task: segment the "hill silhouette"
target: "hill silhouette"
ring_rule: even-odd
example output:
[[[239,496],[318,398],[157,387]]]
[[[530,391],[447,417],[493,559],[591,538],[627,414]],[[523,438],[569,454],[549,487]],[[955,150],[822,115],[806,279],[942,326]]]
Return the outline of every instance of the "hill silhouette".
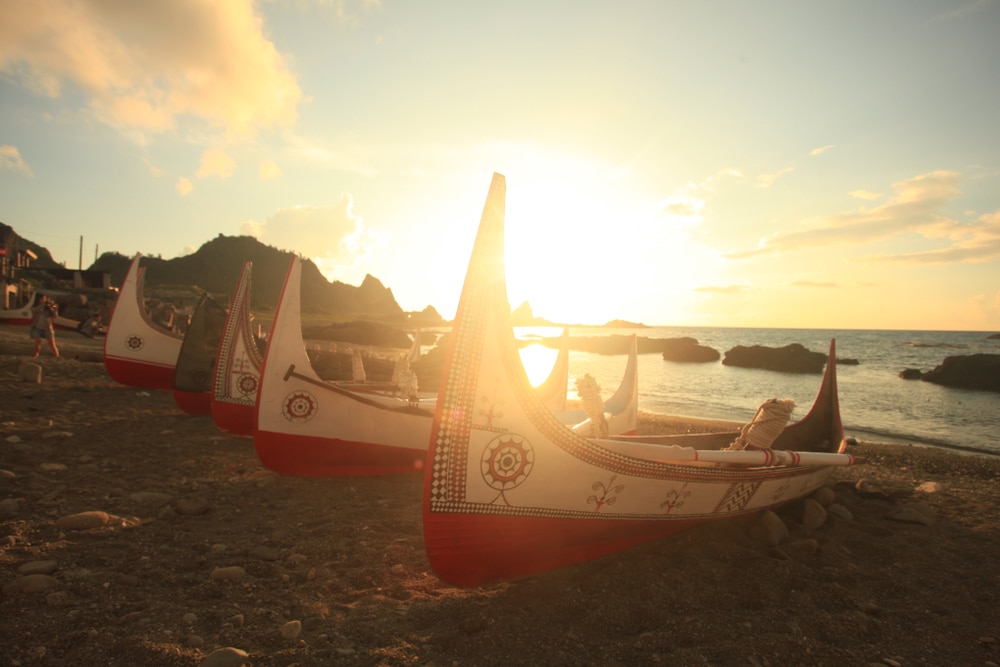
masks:
[[[255,308],[273,308],[277,301],[293,253],[268,246],[249,236],[228,237],[220,234],[189,255],[168,260],[146,256],[142,257],[142,266],[146,267],[145,286],[147,290],[165,286],[194,286],[228,300],[245,260],[253,261],[251,306]],[[304,312],[351,318],[360,317],[382,321],[402,321],[406,316],[392,294],[377,278],[367,275],[360,286],[353,286],[337,281],[329,282],[311,260],[302,258],[302,307]],[[112,285],[120,285],[124,280],[131,258],[117,253],[104,253],[90,268],[110,272]]]
[[[245,260],[253,261],[251,305],[254,309],[273,309],[277,302],[290,261],[294,253],[267,245],[250,236],[227,236],[220,234],[189,255],[168,260],[143,254],[141,262],[145,270],[144,287],[149,292],[164,288],[207,292],[222,302],[228,302]],[[326,316],[330,319],[343,321],[358,319],[395,324],[407,323],[408,315],[397,303],[391,290],[375,277],[367,275],[360,286],[327,280],[311,260],[302,258],[302,312]],[[105,252],[87,269],[109,273],[112,287],[121,287],[132,258],[117,252]],[[32,263],[39,268],[60,268],[47,249],[19,235],[7,225],[2,225],[5,239],[9,244],[33,250],[39,258]],[[414,314],[410,321],[427,326],[444,322],[432,305],[422,311]]]

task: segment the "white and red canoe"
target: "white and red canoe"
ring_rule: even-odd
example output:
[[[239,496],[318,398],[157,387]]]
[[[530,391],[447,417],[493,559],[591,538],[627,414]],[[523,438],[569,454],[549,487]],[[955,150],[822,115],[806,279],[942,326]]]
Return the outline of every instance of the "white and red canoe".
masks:
[[[252,262],[246,260],[233,293],[218,349],[212,382],[210,412],[214,423],[220,430],[233,435],[252,435],[254,430],[254,413],[263,355],[254,332],[250,303]]]
[[[255,417],[254,444],[258,457],[265,466],[282,474],[308,476],[338,476],[392,474],[419,471],[423,468],[437,396],[411,401],[399,393],[365,390],[352,383],[324,382],[310,365],[301,331],[300,290],[301,262],[293,256],[277,306],[261,370]],[[566,382],[552,379],[531,390],[542,404],[565,403]],[[559,355],[551,375],[568,373],[568,349]]]
[[[34,317],[33,309],[37,303],[38,293],[34,292],[31,296],[27,303],[23,306],[18,308],[0,309],[0,325],[4,325],[25,326],[30,325]]]
[[[735,441],[740,432],[669,438],[631,438],[587,439],[572,431],[538,402],[519,358],[510,321],[504,266],[504,218],[506,183],[503,175],[495,174],[489,191],[450,338],[425,466],[423,528],[426,550],[432,567],[442,579],[457,585],[477,585],[496,580],[521,577],[606,555],[707,522],[757,512],[802,498],[824,484],[835,466],[853,463],[845,448],[838,405],[833,344],[818,397],[807,417],[782,429],[768,450],[721,451]]]
[[[122,384],[142,388],[172,390],[175,367],[183,339],[181,334],[163,328],[153,322],[146,311],[143,295],[144,268],[140,266],[141,254],[136,254],[132,261],[124,282],[119,293],[105,337],[104,360],[107,371],[114,380]]]
[[[0,309],[0,325],[29,326],[33,319],[35,314],[33,310],[38,301],[39,292],[33,292],[27,303],[23,307],[8,309]],[[77,331],[81,322],[57,314],[53,321],[53,328],[66,331]]]
[[[196,305],[186,329],[175,367],[173,382],[173,393],[176,405],[189,414],[211,415],[212,382],[217,355],[227,314],[226,310],[207,294],[203,294]]]

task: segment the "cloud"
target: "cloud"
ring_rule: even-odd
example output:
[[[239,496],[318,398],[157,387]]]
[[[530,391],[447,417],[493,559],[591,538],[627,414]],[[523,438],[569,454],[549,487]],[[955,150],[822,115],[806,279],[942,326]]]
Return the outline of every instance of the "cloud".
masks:
[[[744,284],[736,284],[738,285],[715,286],[704,286],[695,288],[695,291],[704,293],[721,294],[737,294],[744,293],[752,289],[750,285]]]
[[[946,217],[943,212],[947,204],[959,195],[958,185],[959,174],[947,171],[936,171],[893,184],[896,195],[880,206],[846,214],[827,216],[818,220],[815,227],[801,231],[776,234],[762,240],[756,249],[725,255],[730,258],[742,258],[765,253],[791,252],[803,248],[839,244],[859,244],[875,242],[906,233],[919,235],[928,238],[959,237],[964,230],[960,224]]]
[[[388,234],[366,226],[362,218],[354,214],[352,196],[345,192],[338,203],[332,206],[297,206],[280,210],[262,222],[248,220],[241,223],[241,233],[253,235],[263,243],[289,249],[313,260],[328,279],[335,279],[359,264],[387,242]]]
[[[10,2],[0,3],[0,71],[35,93],[56,99],[70,86],[82,92],[94,117],[125,132],[156,133],[174,129],[181,119],[192,119],[236,138],[252,137],[259,129],[291,125],[295,120],[302,95],[298,82],[274,44],[265,37],[261,17],[254,11],[253,0],[164,2]]]
[[[805,280],[792,282],[792,285],[796,287],[815,288],[834,288],[839,286],[836,283],[828,282],[821,282]]]
[[[222,179],[227,179],[232,176],[233,171],[235,167],[235,161],[221,149],[209,149],[204,152],[201,157],[199,168],[196,174],[197,178],[204,178],[212,176],[217,176]]]
[[[189,195],[193,190],[193,185],[189,179],[183,177],[179,179],[175,185],[175,188],[179,194],[183,197]]]
[[[982,216],[972,224],[958,226],[950,236],[956,240],[952,246],[925,251],[901,254],[881,254],[861,258],[861,261],[885,261],[915,264],[968,263],[981,263],[1000,259],[1000,211]]]
[[[280,167],[274,162],[270,160],[265,160],[260,163],[258,172],[261,180],[274,180],[280,178],[283,172]]]
[[[810,151],[809,154],[811,156],[818,156],[835,147],[834,145],[827,145],[822,147],[816,148]]]
[[[667,197],[663,200],[661,210],[663,218],[672,223],[687,227],[693,227],[703,220],[701,212],[705,204],[703,199],[689,195],[680,194]]]
[[[881,194],[861,189],[863,190],[855,190],[848,193],[851,197],[864,200],[874,200],[879,198],[882,196]]]
[[[768,188],[772,186],[777,179],[786,174],[794,171],[794,167],[787,167],[772,174],[762,174],[757,176],[757,181],[754,186],[756,188]]]
[[[30,177],[33,173],[29,166],[25,163],[21,156],[17,147],[9,145],[2,145],[0,148],[0,170],[10,170],[20,172]]]

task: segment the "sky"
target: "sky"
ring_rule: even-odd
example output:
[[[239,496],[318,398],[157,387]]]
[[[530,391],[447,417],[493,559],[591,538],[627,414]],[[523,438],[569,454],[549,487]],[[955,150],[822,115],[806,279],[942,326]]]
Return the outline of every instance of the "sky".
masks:
[[[560,322],[600,324],[616,318],[653,325],[1000,331],[1000,0],[807,2],[520,0],[488,3],[435,0],[149,0],[4,0],[0,5],[0,220],[71,268],[88,267],[98,252],[182,257],[219,235],[252,234],[263,243],[313,259],[328,278],[357,286],[369,273],[391,289],[403,310],[435,309],[453,318],[492,173],[503,173],[507,180],[506,251],[510,304],[529,302],[536,315]]]

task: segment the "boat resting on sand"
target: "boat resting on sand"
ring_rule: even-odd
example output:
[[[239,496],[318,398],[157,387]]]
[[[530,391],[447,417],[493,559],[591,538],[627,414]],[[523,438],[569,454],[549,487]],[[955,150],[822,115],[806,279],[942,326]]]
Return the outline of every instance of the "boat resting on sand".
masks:
[[[292,258],[275,312],[261,371],[255,412],[254,448],[263,465],[281,474],[307,476],[341,476],[395,474],[423,470],[437,398],[409,400],[404,394],[358,391],[343,383],[323,381],[313,369],[306,352],[301,330],[300,291],[301,264],[299,258]],[[567,366],[557,363],[553,371],[567,373]]]
[[[175,366],[173,385],[173,395],[176,403],[185,413],[207,415],[211,415],[211,401],[212,381],[217,354],[224,324],[227,315],[226,310],[207,294],[203,294],[196,305],[185,333]]]
[[[253,333],[250,300],[252,262],[245,261],[231,299],[218,350],[212,380],[210,413],[217,428],[232,435],[252,435],[254,427],[254,411],[263,356],[257,338]]]
[[[104,353],[104,363],[110,377],[121,384],[142,388],[172,390],[174,372],[183,339],[181,334],[163,328],[153,322],[146,310],[143,297],[144,268],[140,266],[141,254],[135,254],[115,304],[105,336]]]
[[[511,327],[504,272],[504,236],[505,178],[495,173],[488,194],[450,338],[425,467],[423,502],[423,532],[428,559],[439,577],[455,585],[473,585],[526,576],[599,557],[672,534],[704,522],[754,513],[802,498],[824,484],[835,466],[853,463],[845,448],[838,404],[833,344],[818,397],[805,419],[780,429],[770,449],[721,451],[754,430],[701,436],[589,439],[576,435],[537,401],[518,356]]]
[[[33,310],[38,302],[39,292],[33,292],[28,299],[27,303],[20,307],[5,309],[0,309],[0,325],[30,326],[35,314]],[[77,331],[80,325],[79,321],[57,314],[53,321],[53,327],[58,330],[69,331]]]

